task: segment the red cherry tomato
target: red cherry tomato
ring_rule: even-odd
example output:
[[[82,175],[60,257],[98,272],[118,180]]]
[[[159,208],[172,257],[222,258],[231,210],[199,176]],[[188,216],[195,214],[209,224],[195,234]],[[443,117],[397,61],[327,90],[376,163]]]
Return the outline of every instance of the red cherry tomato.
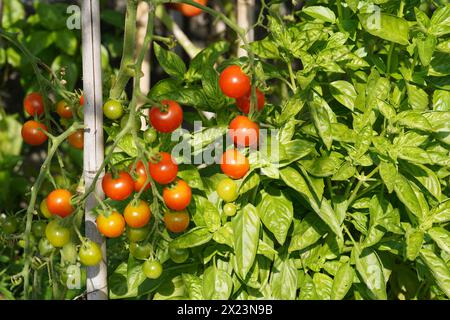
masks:
[[[69,105],[63,100],[62,100],[57,104],[56,109],[56,111],[58,115],[62,118],[68,119],[72,118],[73,114]]]
[[[106,173],[102,180],[102,187],[105,194],[111,199],[119,201],[127,199],[132,193],[134,189],[134,182],[132,178],[128,173],[122,171],[118,173],[118,177],[114,179],[111,173]]]
[[[251,89],[250,91],[245,94],[245,95],[241,97],[236,99],[236,104],[239,110],[245,114],[248,114],[250,111]],[[263,93],[257,88],[256,89],[257,103],[257,107],[258,111],[259,111],[263,110],[265,103],[265,97]]]
[[[250,168],[248,159],[239,151],[235,149],[230,149],[225,152],[222,156],[221,161],[221,168],[222,172],[231,178],[236,179],[240,179],[246,175]]]
[[[184,16],[189,17],[193,17],[198,15],[202,13],[204,11],[203,10],[194,6],[186,4],[179,4],[178,9]],[[206,6],[206,5],[208,1],[206,0],[193,0],[197,3]]]
[[[164,216],[164,221],[167,229],[172,232],[177,233],[178,233],[182,232],[186,230],[188,226],[190,221],[189,215],[184,209],[183,211],[171,212],[166,212]]]
[[[105,236],[109,238],[116,238],[120,236],[124,232],[125,228],[125,220],[123,216],[119,213],[117,211],[113,211],[108,217],[102,214],[98,216],[96,221],[99,232]]]
[[[250,82],[250,78],[245,74],[239,66],[235,65],[231,65],[223,70],[220,76],[219,81],[219,85],[224,95],[225,95],[231,98],[239,98],[245,95],[249,91],[251,86]]]
[[[147,180],[147,176],[146,171],[144,165],[142,161],[139,161],[136,165],[135,172],[137,177],[134,181],[134,189],[137,193],[138,192],[143,188],[145,189],[143,190],[148,190],[151,186],[149,181],[144,187],[144,185]],[[131,171],[131,166],[130,169]]]
[[[63,189],[56,189],[49,194],[46,199],[47,208],[53,215],[57,215],[64,218],[72,213],[74,209],[71,202],[72,195],[70,191]]]
[[[84,95],[81,95],[79,99],[80,106],[83,106],[84,104]]]
[[[47,141],[48,137],[43,131],[47,131],[47,127],[43,124],[39,122],[32,120],[28,120],[30,121],[25,122],[21,130],[21,134],[23,139],[27,144],[35,146],[40,145]]]
[[[154,181],[160,184],[168,184],[175,180],[178,172],[178,166],[169,153],[164,152],[160,152],[161,158],[159,162],[155,163],[149,163],[149,168],[150,174]]]
[[[158,131],[166,133],[172,132],[176,129],[182,124],[183,118],[183,110],[177,102],[170,100],[164,100],[160,103],[168,108],[166,111],[162,111],[159,107],[154,107],[150,109],[149,116],[151,125]]]
[[[84,132],[81,128],[80,130],[78,130],[74,133],[69,136],[68,139],[69,144],[71,144],[74,148],[82,150],[84,146]]]
[[[179,211],[185,209],[189,204],[191,200],[192,196],[192,192],[190,187],[185,181],[180,179],[176,181],[172,187],[165,187],[163,191],[163,197],[164,201],[168,208]]]
[[[35,116],[35,115],[39,116],[44,113],[44,105],[42,96],[38,93],[36,92],[32,92],[25,97],[24,102],[24,107],[26,112],[31,116]]]
[[[237,116],[230,122],[229,127],[230,131],[229,132],[230,135],[235,144],[235,145],[244,147],[251,146],[256,146],[258,142],[259,136],[259,125],[251,120],[245,116]]]

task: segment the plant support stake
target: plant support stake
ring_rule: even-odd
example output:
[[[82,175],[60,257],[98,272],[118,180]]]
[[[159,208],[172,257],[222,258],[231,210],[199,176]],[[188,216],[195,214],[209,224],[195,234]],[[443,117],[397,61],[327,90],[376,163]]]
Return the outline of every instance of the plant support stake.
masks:
[[[85,190],[88,190],[92,183],[97,172],[100,168],[104,158],[103,131],[102,96],[101,51],[100,26],[100,9],[98,0],[83,0],[82,4],[82,47],[83,69],[83,88],[85,101],[84,110],[84,121],[85,125],[84,142],[84,170]],[[85,236],[101,245],[103,259],[98,266],[87,268],[87,300],[104,300],[108,298],[106,256],[106,245],[102,236],[98,233],[95,222],[95,216],[91,211],[97,205],[96,194],[92,193],[86,198],[85,209]],[[97,181],[95,191],[99,197],[103,197],[101,190],[101,177]]]

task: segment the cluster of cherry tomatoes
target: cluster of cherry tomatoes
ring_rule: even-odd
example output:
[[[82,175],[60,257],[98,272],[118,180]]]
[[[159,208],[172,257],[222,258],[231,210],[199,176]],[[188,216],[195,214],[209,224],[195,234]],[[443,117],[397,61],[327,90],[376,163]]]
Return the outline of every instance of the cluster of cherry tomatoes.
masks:
[[[21,131],[22,137],[25,143],[33,146],[37,146],[45,143],[48,139],[48,127],[43,123],[41,118],[44,113],[44,101],[42,95],[36,92],[32,92],[25,97],[24,102],[24,109],[26,113],[35,119],[25,121]],[[56,104],[55,109],[61,120],[60,120],[63,125],[65,124],[73,118],[73,113],[74,107],[71,107],[66,101],[62,100]],[[68,143],[77,149],[83,149],[84,141],[84,134],[82,128],[68,137]],[[82,112],[82,107],[84,104],[84,98],[81,94],[79,101],[78,112],[79,116]]]

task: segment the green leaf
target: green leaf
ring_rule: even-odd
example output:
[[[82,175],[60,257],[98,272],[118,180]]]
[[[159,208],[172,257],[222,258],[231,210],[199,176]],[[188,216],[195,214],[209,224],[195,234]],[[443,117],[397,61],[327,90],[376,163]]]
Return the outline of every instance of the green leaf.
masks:
[[[314,273],[313,277],[313,281],[315,289],[319,299],[322,300],[330,300],[333,283],[333,282],[332,278],[325,274],[321,273]]]
[[[311,192],[304,178],[295,169],[290,167],[287,167],[280,170],[280,174],[284,182],[290,187],[298,192],[306,199],[313,209],[319,216],[338,237],[342,239],[342,232],[339,220],[328,202],[324,198],[319,204]]]
[[[24,7],[24,5],[18,0],[9,0],[7,1],[3,1],[3,13],[1,19],[1,24],[4,29],[7,30],[12,27],[16,23],[25,19],[26,13]]]
[[[450,270],[443,260],[436,255],[431,249],[422,248],[420,252],[420,257],[428,268],[437,284],[441,290],[445,293],[448,298],[450,298]]]
[[[255,55],[259,56],[260,58],[267,59],[280,59],[280,54],[276,45],[276,44],[267,37],[264,39],[250,43],[250,47],[251,47]]]
[[[153,300],[170,300],[185,299],[186,295],[186,290],[182,276],[174,276],[169,281],[165,281],[162,285],[158,287],[153,297]]]
[[[429,32],[437,37],[439,37],[447,34],[450,33],[450,5],[448,4],[446,5],[441,7],[436,10],[433,15],[431,19],[431,25],[429,31]]]
[[[329,107],[325,100],[317,94],[313,92],[312,98],[308,103],[310,112],[312,116],[316,130],[319,135],[322,139],[327,149],[330,149],[333,141],[333,138],[331,126],[332,120],[328,110]]]
[[[417,40],[417,44],[419,56],[421,62],[424,66],[428,66],[430,64],[434,51],[436,47],[437,43],[436,37],[432,35],[427,35],[425,39],[419,38]]]
[[[258,186],[260,182],[260,178],[258,174],[254,172],[253,172],[246,176],[239,187],[239,194],[241,195],[249,191]]]
[[[206,198],[202,196],[197,195],[193,195],[193,200],[188,207],[189,212],[193,215],[199,214],[203,216],[203,220],[205,224],[209,231],[213,233],[219,229],[221,225],[220,213],[216,207]]]
[[[359,248],[355,245],[355,259],[356,269],[361,278],[368,288],[375,299],[383,300],[387,299],[385,279],[383,271],[383,266],[378,256],[375,251],[369,248],[364,249],[361,253]]]
[[[431,210],[431,215],[433,218],[433,222],[438,223],[444,223],[450,221],[450,201],[448,198],[447,200]]]
[[[412,228],[411,228],[407,230],[406,235],[406,256],[409,260],[414,261],[417,257],[418,256],[422,246],[424,238],[424,233],[423,231]]]
[[[58,31],[54,32],[55,45],[60,49],[64,51],[67,55],[73,56],[76,54],[78,47],[78,39],[76,35],[77,34],[72,31],[68,30],[61,30],[63,31]]]
[[[301,160],[300,162],[310,174],[319,177],[326,177],[331,176],[336,173],[339,168],[343,162],[342,155],[339,153],[333,151],[329,155],[320,157],[316,159],[310,160]]]
[[[313,280],[309,274],[306,274],[303,280],[303,282],[300,288],[299,299],[300,300],[318,300],[319,298],[317,294],[316,289],[314,285]]]
[[[245,279],[253,264],[257,251],[260,227],[260,220],[255,207],[248,203],[245,207],[243,207],[233,219],[232,224],[234,238],[235,262],[235,270],[242,279]]]
[[[450,232],[445,229],[442,227],[433,227],[427,231],[429,235],[442,250],[450,254]]]
[[[40,30],[39,31],[35,31],[30,33],[26,38],[25,40],[27,48],[35,55],[37,55],[43,51],[45,49],[49,47],[55,42],[55,38],[56,34],[54,34],[48,31]]]
[[[201,80],[203,72],[205,66],[209,66],[214,64],[220,55],[226,52],[229,48],[229,43],[225,41],[218,41],[220,42],[215,42],[204,49],[200,52],[192,59],[185,77],[189,81]]]
[[[387,209],[385,205],[383,208],[382,203],[387,204],[383,200],[380,195],[374,195],[371,200],[369,206],[369,216],[370,214],[369,226],[366,238],[364,240],[363,247],[369,247],[374,245],[378,243],[382,239],[384,232],[378,228],[379,225],[384,215],[384,209]]]
[[[186,72],[186,67],[183,61],[179,56],[174,53],[163,48],[156,42],[154,42],[154,49],[155,55],[160,65],[164,70],[168,74],[173,77],[180,79],[184,79],[183,78]]]
[[[450,93],[449,91],[439,90],[435,90],[433,96],[433,110],[438,111],[450,111]]]
[[[183,273],[182,276],[183,281],[186,289],[186,291],[190,300],[202,300],[204,299],[202,289],[202,280],[198,277],[194,275],[186,273]]]
[[[179,249],[184,249],[199,246],[206,243],[212,239],[212,235],[207,228],[203,227],[197,227],[192,229],[173,240],[170,244],[171,247]]]
[[[408,94],[408,103],[411,108],[415,110],[424,110],[428,109],[428,96],[426,92],[418,87],[413,85],[407,84],[406,86]]]
[[[198,170],[195,166],[191,165],[181,165],[180,164],[179,169],[177,176],[187,182],[190,187],[193,188],[201,190],[205,190],[202,179],[201,180],[200,174]]]
[[[214,264],[205,270],[203,277],[203,290],[202,290],[204,298],[210,300],[227,300],[231,294],[233,285],[232,277],[226,271],[217,269]]]
[[[407,45],[409,43],[408,40],[409,27],[408,23],[405,19],[383,13],[376,12],[371,14],[359,14],[358,16],[362,26],[369,33],[380,38],[403,45]]]
[[[50,30],[62,30],[66,28],[66,21],[65,17],[66,17],[67,4],[59,3],[53,3],[49,4],[41,2],[37,2],[36,12],[38,15],[40,20],[43,27]]]
[[[404,162],[399,169],[403,169],[413,177],[418,180],[418,182],[434,196],[438,200],[440,200],[442,195],[441,191],[441,187],[439,179],[435,173],[430,169],[423,165],[419,164],[413,164]]]
[[[340,80],[330,83],[330,91],[334,98],[340,103],[352,111],[354,110],[354,106],[357,94],[352,84],[346,81]]]
[[[282,245],[284,244],[290,226],[293,218],[293,207],[292,203],[281,191],[274,189],[262,191],[262,198],[257,208],[258,214],[266,228],[273,233],[277,241]]]
[[[124,30],[124,23],[125,21],[124,16],[121,12],[113,10],[107,9],[102,9],[101,12],[100,16],[103,21],[120,30]]]
[[[406,111],[399,113],[396,118],[396,121],[401,125],[405,126],[409,128],[422,130],[425,131],[432,131],[432,127],[430,123],[420,112],[414,111]]]
[[[351,265],[347,262],[342,264],[337,271],[333,281],[330,298],[332,300],[343,300],[350,289],[352,285],[355,274],[354,270]]]
[[[293,261],[293,259],[283,258],[276,256],[273,267],[270,281],[270,285],[272,293],[272,298],[282,300],[294,300],[296,296],[297,281],[298,273]]]
[[[392,163],[384,162],[380,162],[380,175],[384,183],[387,188],[389,193],[390,193],[394,190],[395,182],[396,182],[397,170],[393,164]]]
[[[296,224],[292,235],[288,251],[291,252],[304,249],[314,244],[322,238],[326,231],[326,225],[322,221],[316,214],[312,213],[308,213],[302,221],[298,224]]]
[[[328,8],[327,7],[319,6],[310,6],[305,8],[304,9],[303,7],[302,12],[314,18],[325,21],[326,22],[335,23],[336,18],[334,12]]]
[[[394,186],[394,190],[397,196],[400,200],[417,218],[422,219],[424,214],[426,213],[425,208],[423,208],[418,197],[417,196],[412,187],[411,182],[399,173],[397,173]]]
[[[427,31],[431,24],[430,18],[422,11],[419,8],[415,7],[414,8],[415,15],[418,23],[424,31]]]
[[[218,243],[227,245],[233,249],[234,243],[233,229],[231,223],[232,222],[228,222],[225,224],[216,231],[213,236],[213,240],[217,242]]]
[[[202,76],[202,83],[203,91],[205,95],[207,103],[211,108],[213,110],[219,110],[224,108],[227,104],[227,100],[223,94],[219,86],[219,76],[212,66],[208,68],[204,68]]]

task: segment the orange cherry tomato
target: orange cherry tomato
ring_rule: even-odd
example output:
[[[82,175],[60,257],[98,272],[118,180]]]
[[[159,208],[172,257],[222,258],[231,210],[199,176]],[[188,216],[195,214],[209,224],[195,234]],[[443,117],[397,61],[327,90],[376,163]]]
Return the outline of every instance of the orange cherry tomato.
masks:
[[[69,136],[68,139],[69,144],[71,144],[74,148],[82,150],[84,146],[84,132],[81,128],[80,130],[78,130],[74,133]]]
[[[114,179],[111,173],[106,173],[102,180],[102,188],[104,193],[111,199],[119,201],[127,199],[132,193],[134,189],[134,182],[131,176],[126,172],[122,171],[118,173],[118,177]]]
[[[125,220],[123,216],[119,213],[117,211],[113,211],[108,217],[102,214],[98,216],[96,221],[99,232],[105,236],[109,238],[116,238],[120,236],[124,232],[125,228]]]
[[[143,200],[138,200],[137,204],[134,204],[132,200],[126,207],[124,211],[124,218],[128,226],[135,228],[139,228],[143,227],[149,223],[151,216],[151,211],[149,205]]]
[[[230,122],[229,127],[230,130],[229,133],[236,146],[246,147],[249,146],[256,146],[258,142],[259,138],[259,125],[250,120],[247,116],[238,115]]]
[[[178,9],[184,16],[189,17],[193,17],[198,15],[202,13],[204,11],[203,10],[194,6],[186,4],[179,4]],[[193,0],[197,3],[206,6],[208,1],[206,0]]]
[[[188,206],[190,202],[192,197],[192,193],[191,189],[187,183],[183,180],[180,179],[175,182],[173,186],[169,187],[165,187],[163,190],[163,197],[164,201],[168,208],[179,211],[184,209]]]
[[[65,189],[55,189],[47,196],[46,201],[47,207],[51,214],[59,216],[63,218],[71,214],[74,210],[74,209],[71,203],[72,193]]]
[[[231,178],[235,179],[239,179],[245,176],[249,170],[250,167],[248,159],[239,151],[235,149],[230,149],[225,152],[222,156],[221,161],[221,168],[222,172]]]
[[[172,232],[175,233],[180,233],[186,230],[188,226],[190,221],[189,214],[184,210],[182,211],[170,212],[170,211],[165,213],[164,217],[164,221],[167,229]]]
[[[63,100],[62,100],[57,103],[56,110],[57,114],[62,118],[68,119],[72,118],[73,114],[71,109],[69,105]]]
[[[144,165],[142,161],[140,161],[136,164],[135,173],[137,177],[134,181],[134,188],[135,192],[139,192],[143,188],[145,189],[143,190],[148,190],[151,185],[149,181],[144,187],[144,185],[147,180],[147,174]],[[131,166],[130,169],[131,171]]]

